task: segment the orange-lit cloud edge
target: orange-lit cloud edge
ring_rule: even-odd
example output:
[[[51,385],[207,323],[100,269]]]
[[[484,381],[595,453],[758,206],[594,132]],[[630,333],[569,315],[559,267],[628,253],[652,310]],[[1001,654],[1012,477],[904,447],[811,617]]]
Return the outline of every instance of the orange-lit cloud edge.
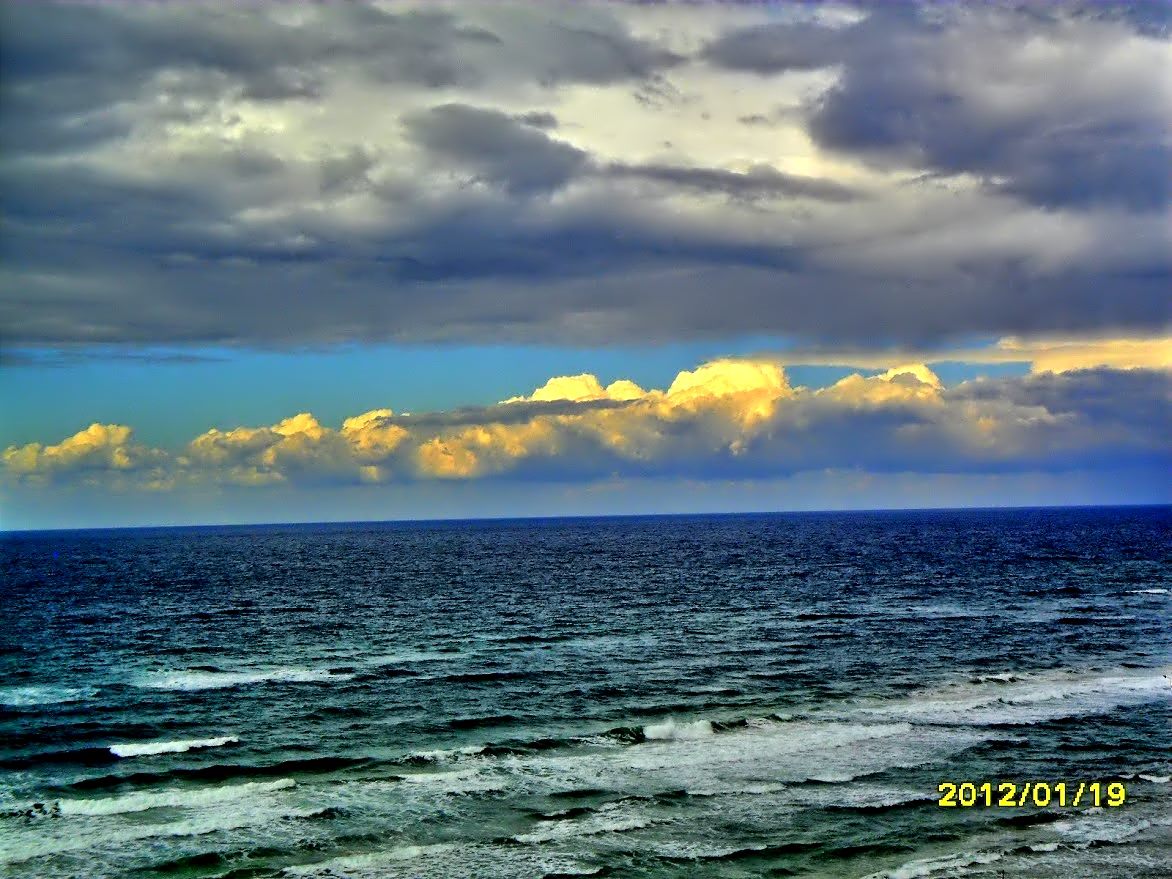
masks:
[[[378,484],[426,480],[466,480],[509,476],[534,479],[596,479],[617,476],[775,475],[829,467],[932,472],[982,472],[1041,465],[1058,469],[1101,456],[1157,456],[1168,451],[1161,425],[1168,420],[1172,337],[1086,340],[1003,340],[993,347],[933,355],[934,362],[1030,362],[1031,375],[1012,379],[978,378],[947,388],[925,362],[894,362],[891,354],[802,352],[710,361],[679,373],[667,389],[644,389],[625,379],[604,386],[593,374],[554,377],[535,390],[492,406],[441,413],[395,414],[389,407],[357,414],[333,429],[304,412],[267,426],[207,430],[176,451],[136,443],[131,425],[96,423],[56,443],[9,446],[0,457],[0,480],[13,487],[77,485],[160,492],[196,485]],[[856,372],[825,388],[793,387],[784,367],[820,363],[886,370],[870,377]]]

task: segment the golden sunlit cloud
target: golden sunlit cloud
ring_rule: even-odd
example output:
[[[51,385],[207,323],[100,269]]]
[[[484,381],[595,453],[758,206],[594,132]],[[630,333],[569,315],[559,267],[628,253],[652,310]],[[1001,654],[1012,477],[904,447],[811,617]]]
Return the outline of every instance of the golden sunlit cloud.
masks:
[[[605,385],[592,373],[554,377],[533,391],[485,408],[405,416],[383,407],[345,419],[337,430],[303,412],[268,426],[207,430],[175,454],[135,443],[130,426],[95,424],[56,444],[11,446],[2,453],[4,478],[25,485],[78,482],[163,489],[186,485],[354,484],[436,479],[461,480],[526,473],[549,479],[593,479],[617,473],[699,476],[712,472],[754,475],[843,466],[948,470],[1044,461],[1091,454],[1106,444],[1116,452],[1161,450],[1160,419],[1134,419],[1133,408],[1169,411],[1168,353],[1162,340],[1113,340],[1095,343],[1024,343],[1006,340],[991,350],[991,357],[1037,356],[1032,375],[1009,379],[976,379],[948,388],[925,363],[905,363],[868,377],[857,372],[818,390],[792,386],[779,359],[718,359],[679,373],[666,389],[646,389],[624,379]],[[1113,368],[1077,371],[1109,358]],[[1102,397],[1117,400],[1117,411],[1103,408]]]
[[[1033,373],[1059,373],[1102,367],[1116,369],[1172,369],[1172,336],[1086,339],[1054,337],[1038,338],[1004,337],[991,346],[943,350],[901,349],[897,351],[871,350],[847,350],[795,349],[771,355],[787,365],[820,365],[875,369],[888,369],[893,360],[926,363],[955,362],[976,365],[1027,363]]]

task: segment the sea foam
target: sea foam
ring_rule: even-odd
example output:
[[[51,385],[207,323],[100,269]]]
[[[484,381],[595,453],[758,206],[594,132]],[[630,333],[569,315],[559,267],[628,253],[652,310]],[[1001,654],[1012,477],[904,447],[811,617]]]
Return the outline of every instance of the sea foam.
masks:
[[[231,672],[177,672],[138,681],[138,686],[150,689],[193,691],[228,688],[243,685],[263,683],[314,683],[350,680],[354,675],[350,673],[332,673],[327,669],[320,669],[297,667],[278,668]]]
[[[691,740],[709,737],[714,734],[713,727],[710,721],[700,720],[688,723],[679,723],[670,719],[662,723],[645,726],[643,730],[644,736],[649,740]]]
[[[134,813],[162,807],[198,808],[294,787],[294,779],[285,778],[267,782],[251,782],[235,785],[204,788],[132,793],[120,796],[92,799],[63,800],[59,802],[61,814],[67,816],[103,816]]]
[[[223,736],[214,738],[138,743],[127,743],[111,745],[109,749],[116,757],[125,758],[154,755],[166,753],[181,753],[196,749],[216,747],[239,742],[238,736]]]
[[[25,685],[0,688],[0,704],[16,707],[57,704],[81,701],[97,694],[97,690],[93,688],[50,685]]]

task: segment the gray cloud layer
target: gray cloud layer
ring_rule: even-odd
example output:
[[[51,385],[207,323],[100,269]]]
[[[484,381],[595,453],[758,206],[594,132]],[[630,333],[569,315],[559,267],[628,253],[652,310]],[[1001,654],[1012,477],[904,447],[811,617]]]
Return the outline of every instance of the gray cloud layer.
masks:
[[[768,22],[754,7],[728,8],[716,33],[684,6],[666,24],[640,5],[330,5],[11,4],[3,6],[0,178],[4,217],[0,342],[8,347],[86,343],[288,345],[359,340],[607,343],[769,332],[824,342],[935,342],[974,333],[1147,331],[1169,325],[1170,52],[1167,28],[1146,4],[1108,15],[1064,8],[864,6],[858,21],[831,21],[814,6]],[[785,159],[804,140],[812,145],[800,164]],[[778,117],[779,95],[792,107]]]

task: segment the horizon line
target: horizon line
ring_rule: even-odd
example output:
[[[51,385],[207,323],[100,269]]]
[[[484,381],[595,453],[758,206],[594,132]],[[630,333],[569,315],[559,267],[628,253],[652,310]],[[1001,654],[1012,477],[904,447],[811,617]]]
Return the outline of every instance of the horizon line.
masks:
[[[402,525],[561,521],[621,519],[742,517],[787,515],[862,514],[948,512],[988,512],[1135,509],[1172,507],[1172,502],[1150,502],[1146,503],[1083,504],[1039,504],[988,506],[840,508],[771,510],[637,513],[575,514],[514,516],[434,517],[398,519],[317,520],[274,522],[233,522],[186,524],[131,525],[9,529],[0,527],[0,537],[36,534],[86,532],[181,530],[203,529],[304,527],[334,525]]]

